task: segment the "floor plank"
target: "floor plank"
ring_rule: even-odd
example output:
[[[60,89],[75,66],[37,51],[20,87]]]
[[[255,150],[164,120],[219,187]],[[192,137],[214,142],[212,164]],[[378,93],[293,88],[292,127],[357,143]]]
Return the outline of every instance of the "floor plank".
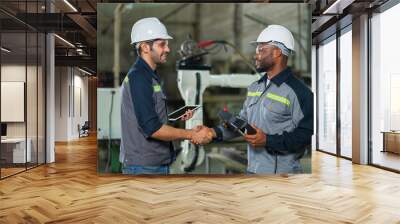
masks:
[[[312,160],[313,171],[312,175],[274,176],[241,176],[211,177],[199,176],[137,177],[118,175],[97,175],[96,170],[96,139],[92,137],[64,144],[56,144],[56,163],[42,166],[0,181],[0,223],[400,223],[400,175],[369,166],[354,165],[350,161],[338,158],[319,152],[314,152]]]

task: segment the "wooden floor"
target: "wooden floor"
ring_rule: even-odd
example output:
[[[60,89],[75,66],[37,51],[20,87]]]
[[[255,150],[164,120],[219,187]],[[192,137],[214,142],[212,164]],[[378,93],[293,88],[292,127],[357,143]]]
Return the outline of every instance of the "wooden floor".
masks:
[[[17,173],[25,171],[27,169],[24,167],[22,168],[1,168],[1,177],[3,178]]]
[[[96,172],[96,142],[94,138],[86,138],[81,141],[57,145],[55,164],[40,167],[0,181],[0,223],[179,223],[356,223],[400,223],[400,175],[368,166],[351,165],[351,162],[318,152],[313,153],[313,175],[277,176],[246,176],[212,177],[201,176],[181,177],[175,176],[165,177],[99,176]]]

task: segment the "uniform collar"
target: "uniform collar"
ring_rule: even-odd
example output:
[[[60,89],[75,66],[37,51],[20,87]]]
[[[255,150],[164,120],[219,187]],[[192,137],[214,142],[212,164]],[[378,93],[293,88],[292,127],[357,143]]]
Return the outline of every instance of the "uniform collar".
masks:
[[[270,80],[272,82],[278,86],[279,86],[288,79],[288,78],[292,73],[290,68],[288,67],[287,67],[274,77]],[[263,77],[258,80],[258,83],[265,82],[267,79],[267,72]]]
[[[267,74],[265,73],[257,82],[259,83],[257,84],[264,82],[268,81],[267,80]]]
[[[142,57],[139,56],[136,61],[135,63],[135,67],[140,69],[144,69],[146,71],[151,74],[151,76],[157,80],[158,81],[160,81],[160,77],[157,73],[156,70],[153,70]]]

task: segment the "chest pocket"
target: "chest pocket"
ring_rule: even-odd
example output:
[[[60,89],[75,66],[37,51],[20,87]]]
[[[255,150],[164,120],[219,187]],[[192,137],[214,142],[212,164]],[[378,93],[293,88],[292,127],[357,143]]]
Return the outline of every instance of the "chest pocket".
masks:
[[[282,118],[289,116],[291,115],[290,111],[291,103],[289,99],[285,97],[284,97],[270,92],[266,93],[265,98],[263,102],[264,105],[267,110],[276,116],[282,116]]]

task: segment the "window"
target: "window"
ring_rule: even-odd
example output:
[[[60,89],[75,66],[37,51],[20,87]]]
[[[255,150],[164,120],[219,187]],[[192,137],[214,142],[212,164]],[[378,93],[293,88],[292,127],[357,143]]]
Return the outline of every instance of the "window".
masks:
[[[317,61],[318,65],[318,131],[318,149],[324,151],[332,153],[336,153],[336,40],[334,35],[325,43],[319,46],[318,51],[318,57]]]
[[[352,158],[352,37],[351,26],[350,26],[344,30],[340,37],[340,154],[345,157]]]
[[[400,42],[399,44],[400,32],[394,27],[398,27],[398,21],[400,21],[400,4],[399,4],[379,14],[375,14],[371,19],[371,70],[371,120],[372,156],[371,154],[373,164],[393,169],[400,170],[400,102],[399,98],[400,94],[400,68],[398,64],[398,52],[400,52]]]

